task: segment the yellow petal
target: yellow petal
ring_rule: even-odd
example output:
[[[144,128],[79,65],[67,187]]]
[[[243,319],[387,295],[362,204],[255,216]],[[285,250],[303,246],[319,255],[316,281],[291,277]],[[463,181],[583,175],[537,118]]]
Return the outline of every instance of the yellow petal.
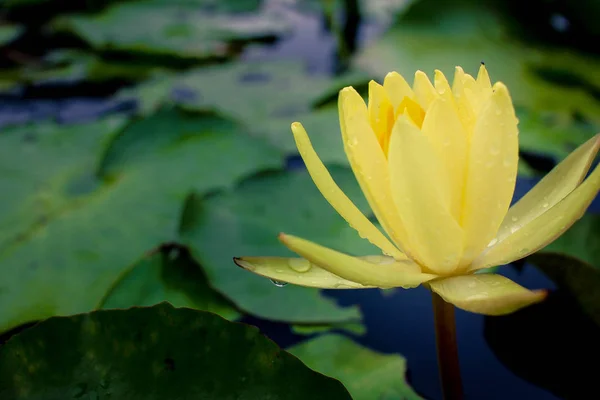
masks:
[[[405,97],[414,98],[414,93],[411,87],[401,75],[396,72],[390,72],[385,77],[383,86],[387,93],[395,112],[402,101]]]
[[[487,315],[500,315],[509,314],[519,309],[544,300],[548,291],[542,290],[531,291],[503,276],[495,274],[474,274],[438,279],[428,283],[432,291],[438,294],[447,302],[453,304],[459,308],[470,312]]]
[[[494,244],[484,253],[473,262],[472,270],[484,268],[490,266],[506,264],[531,254],[551,243],[575,223],[583,214],[600,190],[600,166],[597,166],[584,182],[553,207],[501,241]]]
[[[483,251],[494,237],[506,214],[514,192],[518,163],[518,138],[517,121],[508,91],[503,84],[497,82],[494,86],[494,92],[483,107],[476,124],[472,137],[467,162],[467,176],[461,224],[465,232],[465,251],[460,265],[466,266]]]
[[[411,252],[419,258],[427,269],[440,274],[452,272],[456,267],[461,255],[463,243],[463,231],[451,214],[449,188],[441,163],[428,139],[412,124],[407,120],[406,116],[401,116],[397,121],[392,132],[388,157],[392,191],[392,195],[405,226],[411,237]]]
[[[448,101],[455,107],[453,94],[449,84],[444,74],[439,70],[435,70],[434,80],[434,84],[435,88],[438,93],[444,100]]]
[[[491,90],[492,87],[490,78],[487,70],[484,64],[482,63],[479,70],[478,75],[476,80],[478,85],[482,90],[489,89]]]
[[[303,258],[265,257],[242,257],[240,258],[234,258],[234,262],[239,266],[258,275],[266,277],[278,282],[290,283],[301,286],[329,289],[352,289],[373,288],[376,286],[366,286],[337,276]]]
[[[417,71],[414,78],[413,89],[417,101],[424,110],[428,110],[431,103],[439,96],[437,92],[427,76],[423,71]]]
[[[472,133],[475,125],[476,117],[465,89],[464,81],[465,73],[461,67],[455,67],[455,74],[452,89],[459,116],[469,137]]]
[[[598,134],[580,146],[561,162],[532,189],[515,204],[509,210],[495,239],[499,242],[548,210],[564,198],[578,186],[585,177],[600,147],[600,134]]]
[[[394,122],[394,110],[384,88],[375,81],[369,81],[369,99],[368,106],[369,120],[372,128],[375,133],[384,153],[387,153],[390,132]]]
[[[456,220],[460,222],[462,207],[462,200],[465,183],[465,174],[467,150],[467,137],[461,122],[458,116],[455,108],[450,101],[438,98],[431,105],[425,117],[422,127],[422,132],[428,139],[435,151],[439,160],[441,160],[446,179],[449,183],[450,197],[450,211]]]
[[[369,123],[367,108],[362,98],[351,86],[341,90],[338,103],[340,123],[345,151],[357,180],[376,217],[393,242],[408,255],[405,243],[408,243],[408,237],[391,197],[388,171],[386,158]]]
[[[437,276],[422,273],[419,266],[411,260],[404,260],[398,261],[391,259],[386,263],[374,263],[335,251],[304,239],[290,235],[280,234],[279,239],[288,248],[312,263],[344,279],[364,285],[385,288],[394,287],[413,288]]]
[[[313,148],[309,138],[304,128],[301,124],[296,122],[292,124],[292,130],[297,147],[310,175],[318,189],[325,198],[332,206],[348,223],[353,228],[363,237],[379,248],[385,253],[398,259],[403,259],[407,257],[395,247],[382,233],[377,227],[375,227],[344,193],[335,182]]]
[[[419,104],[413,100],[408,97],[405,97],[399,106],[397,110],[395,116],[396,120],[401,114],[406,114],[415,125],[420,128],[424,122],[425,112]]]

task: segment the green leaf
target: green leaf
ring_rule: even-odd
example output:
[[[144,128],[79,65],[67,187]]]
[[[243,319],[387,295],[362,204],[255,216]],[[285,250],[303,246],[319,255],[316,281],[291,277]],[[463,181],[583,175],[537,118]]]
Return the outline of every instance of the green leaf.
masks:
[[[208,13],[193,2],[181,2],[153,1],[145,1],[127,2],[114,5],[97,15],[72,15],[59,17],[53,21],[52,26],[56,31],[70,33],[80,37],[96,49],[197,59],[226,56],[229,52],[228,43],[234,41],[272,38],[287,31],[287,23],[266,11],[260,14],[256,13],[240,16],[230,15],[218,9]]]
[[[521,133],[519,137],[519,146],[521,151],[529,151],[535,153],[541,153],[553,158],[559,162],[572,152],[576,148],[597,133],[597,127],[576,120],[576,118],[570,115],[563,115],[555,113],[541,112],[518,108],[517,113],[519,120],[519,129]]]
[[[306,171],[296,171],[265,174],[246,180],[234,191],[229,192],[190,201],[184,216],[183,240],[206,271],[212,285],[228,297],[241,309],[263,318],[298,323],[329,323],[359,319],[358,308],[343,309],[335,305],[333,301],[322,297],[317,290],[290,285],[280,289],[268,280],[236,267],[231,258],[235,256],[289,256],[291,252],[278,242],[277,234],[282,231],[308,238],[324,245],[360,255],[369,254],[381,254],[368,241],[361,239],[333,209],[319,193]],[[350,197],[361,201],[356,204],[365,210],[366,204],[350,169],[332,168],[332,175]]]
[[[515,375],[537,386],[545,389],[562,399],[585,399],[596,390],[598,377],[597,368],[590,368],[600,357],[600,327],[592,322],[570,295],[560,290],[552,293],[544,302],[523,309],[509,315],[497,317],[484,317],[484,336],[489,347],[500,362]]]
[[[297,153],[290,127],[292,122],[299,121],[303,123],[323,161],[347,165],[347,160],[343,150],[336,101],[318,109],[314,110],[323,100],[323,96],[338,91],[327,78],[308,75],[301,63],[280,61],[268,63],[240,63],[197,70],[188,73],[175,85],[197,93],[195,97],[185,103],[186,108],[201,109],[214,108],[244,124],[250,132],[257,136],[264,137],[272,144],[287,154]]]
[[[378,353],[357,344],[350,339],[340,335],[329,334],[317,337],[294,346],[287,350],[292,354],[299,358],[309,367],[326,375],[340,380],[346,387],[354,400],[405,399],[421,399],[408,384],[405,379],[406,369],[406,360],[399,355],[386,355]]]
[[[257,170],[282,165],[278,153],[241,132],[225,120],[212,116],[183,114],[180,123],[175,122],[180,114],[173,110],[135,122],[117,135],[113,130],[100,129],[108,120],[89,125],[62,127],[53,124],[7,130],[0,137],[0,188],[6,195],[0,215],[0,223],[3,228],[0,238],[0,270],[4,277],[0,282],[0,332],[26,322],[53,316],[84,312],[94,309],[116,281],[149,250],[178,238],[181,210],[186,196],[192,188],[200,193],[231,186],[234,181]],[[242,155],[234,162],[223,156],[229,152]],[[119,159],[123,154],[131,155],[130,160]],[[103,172],[102,179],[97,178],[98,169]],[[166,123],[157,123],[164,118]]]
[[[221,295],[211,288],[201,267],[193,260],[185,249],[175,246],[165,248],[143,259],[124,275],[107,294],[100,307],[105,309],[118,308],[128,308],[134,306],[150,306],[166,301],[177,307],[186,307],[214,313],[230,320],[236,319],[241,314]]]
[[[4,46],[8,44],[14,40],[22,34],[24,30],[24,27],[19,25],[0,25],[0,47]]]
[[[162,304],[151,308],[101,311],[70,317],[51,318],[12,338],[0,351],[0,377],[0,397],[7,399],[109,398],[137,400],[168,399],[254,399],[259,398],[282,399],[350,399],[349,394],[340,382],[310,370],[296,358],[281,350],[254,327],[243,324],[229,322],[213,314]]]
[[[600,77],[596,72],[600,66],[598,59],[588,55],[529,45],[510,35],[511,17],[493,4],[484,6],[477,2],[459,0],[440,3],[434,0],[421,0],[413,4],[383,36],[365,47],[356,60],[356,65],[376,75],[379,82],[390,71],[398,71],[410,82],[415,71],[421,69],[432,78],[434,69],[441,69],[449,80],[453,78],[455,66],[462,66],[467,73],[476,74],[480,61],[485,61],[492,80],[504,82],[508,87],[515,104],[536,112],[541,110],[555,112],[562,116],[577,114],[594,122],[597,127],[600,123],[600,104],[596,94],[600,87]],[[534,137],[539,137],[540,126],[525,126],[520,127],[522,141],[531,145],[530,149],[565,151],[575,138],[562,138],[562,142],[557,146],[558,137],[554,136],[551,128],[545,127],[544,142],[536,144]],[[563,126],[556,130],[564,130]]]

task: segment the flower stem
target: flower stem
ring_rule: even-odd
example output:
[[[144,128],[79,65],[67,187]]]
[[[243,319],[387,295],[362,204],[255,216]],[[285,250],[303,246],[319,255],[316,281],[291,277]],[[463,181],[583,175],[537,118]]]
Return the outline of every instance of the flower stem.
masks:
[[[454,309],[453,305],[445,301],[436,293],[432,291],[437,353],[439,372],[443,395],[444,400],[462,400],[463,394],[456,337]]]

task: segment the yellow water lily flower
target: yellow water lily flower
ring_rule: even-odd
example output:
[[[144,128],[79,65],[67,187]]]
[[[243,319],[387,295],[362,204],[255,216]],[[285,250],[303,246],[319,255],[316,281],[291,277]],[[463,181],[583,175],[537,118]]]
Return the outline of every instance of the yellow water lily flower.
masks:
[[[448,302],[468,311],[491,315],[505,314],[541,300],[547,295],[543,290],[531,291],[498,274],[486,273],[474,274],[480,269],[509,263],[533,253],[551,243],[581,217],[600,189],[600,167],[585,178],[600,146],[600,133],[580,146],[558,165],[527,194],[509,209],[516,182],[518,159],[518,123],[507,87],[499,81],[492,86],[486,68],[482,65],[475,79],[457,66],[452,88],[441,71],[436,71],[433,85],[424,72],[417,71],[412,88],[400,74],[391,71],[382,84],[370,81],[368,106],[352,86],[341,89],[339,96],[339,118],[345,151],[356,178],[385,234],[368,219],[338,187],[315,152],[304,128],[297,121],[291,126],[298,149],[315,184],[334,209],[364,238],[382,250],[383,255],[360,257],[350,256],[295,236],[280,233],[279,240],[302,258],[260,257],[244,257],[234,259],[243,268],[277,281],[318,288],[409,288],[424,284]]]

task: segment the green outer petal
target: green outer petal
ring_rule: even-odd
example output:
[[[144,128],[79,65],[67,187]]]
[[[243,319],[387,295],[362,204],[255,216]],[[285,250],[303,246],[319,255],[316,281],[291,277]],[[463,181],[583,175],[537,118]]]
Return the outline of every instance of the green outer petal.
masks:
[[[457,307],[470,312],[487,315],[503,315],[512,313],[519,309],[544,300],[547,295],[547,290],[537,290],[531,291],[521,286],[504,276],[496,274],[479,274],[475,275],[466,275],[437,279],[428,283],[431,290],[441,296],[445,301],[453,304]]]
[[[234,257],[233,261],[240,267],[261,276],[269,278],[274,281],[288,283],[300,286],[328,289],[357,289],[376,288],[377,286],[369,285],[365,285],[349,280],[340,277],[318,266],[303,258],[271,257]],[[370,255],[357,258],[373,264],[379,264],[383,265],[395,262],[392,257],[380,255]]]
[[[471,266],[471,270],[506,264],[534,253],[549,244],[561,235],[574,224],[577,220],[581,218],[590,204],[594,199],[600,189],[600,165],[595,167],[594,171],[587,177],[583,183],[562,200],[543,214],[531,221],[527,225],[490,247],[475,260]]]
[[[302,258],[268,257],[242,257],[240,258],[234,258],[234,262],[242,268],[254,273],[271,279],[278,282],[283,282],[301,286],[312,287],[327,289],[351,289],[374,288],[376,286],[367,286],[340,277],[311,263],[307,260]],[[305,266],[306,270],[303,273],[301,268],[294,269],[293,265],[300,266]]]
[[[496,236],[496,241],[501,241],[550,209],[574,190],[584,179],[600,147],[600,133],[599,133],[576,149],[560,163],[512,207],[509,210]]]
[[[436,275],[421,272],[420,266],[411,260],[397,260],[391,259],[387,262],[371,262],[333,250],[304,239],[290,235],[280,234],[279,239],[284,245],[294,252],[313,263],[330,272],[343,278],[365,285],[370,285],[382,288],[398,287],[409,288],[417,287],[422,283],[436,278]]]

